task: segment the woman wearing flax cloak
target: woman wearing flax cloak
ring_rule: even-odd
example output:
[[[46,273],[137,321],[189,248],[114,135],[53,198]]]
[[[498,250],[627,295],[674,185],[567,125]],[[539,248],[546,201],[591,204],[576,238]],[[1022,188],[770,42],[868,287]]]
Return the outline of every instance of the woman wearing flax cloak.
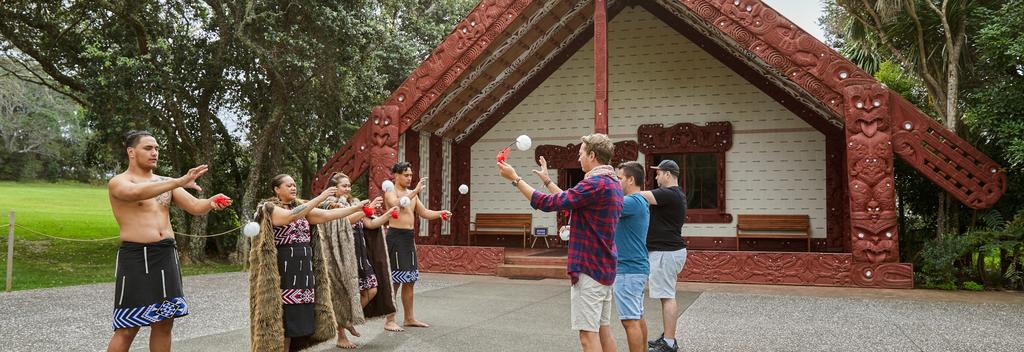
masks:
[[[331,186],[314,199],[304,203],[296,199],[297,186],[290,176],[282,174],[274,177],[271,182],[275,197],[268,199],[258,207],[256,218],[260,225],[260,232],[253,240],[249,261],[250,269],[250,322],[252,351],[283,351],[303,349],[328,340],[336,335],[336,326],[331,299],[331,292],[320,240],[316,230],[310,226],[345,217],[361,210],[365,202],[360,202],[348,207],[329,210],[315,208],[337,190]]]
[[[318,225],[331,285],[332,303],[338,328],[337,346],[344,349],[352,349],[358,347],[346,336],[346,330],[354,336],[361,336],[354,326],[365,322],[363,308],[377,295],[379,282],[369,257],[363,230],[377,230],[389,220],[384,216],[373,218],[373,210],[382,205],[382,198],[378,197],[364,207],[363,212],[358,212],[341,219]],[[360,202],[351,196],[351,179],[343,173],[335,173],[328,180],[327,187],[336,187],[337,192],[319,206],[325,209],[333,209],[347,206]],[[385,281],[383,289],[390,290],[390,281]],[[397,209],[397,206],[383,213],[385,214]]]

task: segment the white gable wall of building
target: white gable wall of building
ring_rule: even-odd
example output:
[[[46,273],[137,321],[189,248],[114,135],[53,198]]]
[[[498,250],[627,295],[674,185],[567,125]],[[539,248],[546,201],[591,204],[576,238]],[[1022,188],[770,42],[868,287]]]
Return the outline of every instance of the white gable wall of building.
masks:
[[[609,61],[609,135],[614,141],[635,140],[637,127],[643,124],[660,123],[669,126],[683,122],[701,125],[707,122],[728,121],[733,125],[733,148],[726,153],[726,211],[735,217],[740,214],[806,214],[810,216],[813,237],[826,238],[825,136],[684,37],[641,8],[626,8],[609,25],[608,43]],[[534,147],[545,144],[563,145],[579,143],[579,137],[593,132],[593,45],[589,42],[480,139],[472,148],[472,213],[534,213],[534,226],[555,227],[555,215],[532,210],[527,201],[506,181],[496,174],[495,154],[521,134],[532,136]],[[508,160],[523,178],[539,189],[542,185],[530,171],[536,167],[533,148],[527,152],[513,151]],[[685,224],[683,236],[735,236],[735,220],[729,224]],[[552,169],[551,176],[555,180],[558,174]],[[638,161],[645,162],[641,153]]]

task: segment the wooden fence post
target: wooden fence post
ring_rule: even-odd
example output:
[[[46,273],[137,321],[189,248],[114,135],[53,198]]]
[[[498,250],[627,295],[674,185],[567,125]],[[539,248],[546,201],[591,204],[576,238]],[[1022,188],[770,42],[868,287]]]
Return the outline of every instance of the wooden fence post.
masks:
[[[8,227],[9,227],[7,243],[8,244],[7,249],[6,276],[6,291],[9,292],[12,290],[13,257],[14,240],[15,212],[11,211],[9,214],[9,222]]]

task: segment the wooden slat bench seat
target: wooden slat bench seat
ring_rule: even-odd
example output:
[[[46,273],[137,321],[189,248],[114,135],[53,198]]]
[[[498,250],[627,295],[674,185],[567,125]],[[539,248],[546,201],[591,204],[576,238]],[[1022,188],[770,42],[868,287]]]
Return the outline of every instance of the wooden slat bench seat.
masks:
[[[475,220],[470,222],[471,227],[469,231],[469,245],[472,245],[474,237],[479,236],[522,236],[523,248],[526,248],[526,242],[532,228],[532,214],[510,214],[488,213],[477,213]]]
[[[738,215],[737,221],[736,248],[738,251],[740,246],[740,240],[745,239],[788,239],[805,240],[807,243],[807,251],[810,252],[811,244],[810,221],[808,215]]]

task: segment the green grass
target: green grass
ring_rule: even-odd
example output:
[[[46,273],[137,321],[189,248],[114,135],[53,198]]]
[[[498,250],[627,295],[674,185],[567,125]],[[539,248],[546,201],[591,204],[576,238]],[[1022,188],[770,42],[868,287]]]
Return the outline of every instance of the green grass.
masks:
[[[8,223],[9,212],[14,211],[16,215],[15,223],[49,235],[77,239],[99,239],[118,236],[118,228],[111,212],[105,186],[95,186],[75,184],[16,183],[0,182],[0,225]],[[75,242],[51,239],[31,232],[22,228],[15,228],[13,283],[14,290],[54,287],[113,281],[115,255],[120,242],[116,239],[90,242]],[[183,275],[191,275],[235,271],[242,269],[239,265],[216,263],[206,263],[199,265],[184,265]],[[0,250],[0,267],[6,268],[7,238],[7,226],[2,228],[3,246]],[[5,272],[0,272],[0,289],[6,287]]]

